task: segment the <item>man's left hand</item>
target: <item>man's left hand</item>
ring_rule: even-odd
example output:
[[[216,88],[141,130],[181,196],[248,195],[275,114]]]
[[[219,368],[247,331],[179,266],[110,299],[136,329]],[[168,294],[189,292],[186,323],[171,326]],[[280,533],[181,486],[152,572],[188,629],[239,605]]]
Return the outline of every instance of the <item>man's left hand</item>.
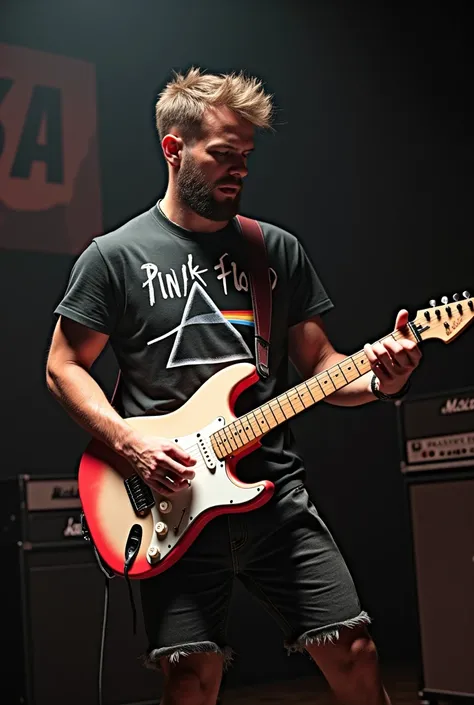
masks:
[[[382,393],[391,395],[400,391],[418,365],[421,359],[421,352],[416,342],[411,339],[400,336],[397,341],[391,336],[371,345],[365,344],[364,349],[374,374],[379,378],[379,388]],[[406,328],[409,318],[408,311],[403,309],[397,314],[395,329],[402,331]]]

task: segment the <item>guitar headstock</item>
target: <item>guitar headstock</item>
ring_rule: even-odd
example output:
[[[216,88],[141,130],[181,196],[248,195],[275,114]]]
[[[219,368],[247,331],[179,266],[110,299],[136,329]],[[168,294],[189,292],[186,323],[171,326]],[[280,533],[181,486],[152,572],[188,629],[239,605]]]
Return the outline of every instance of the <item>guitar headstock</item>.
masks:
[[[448,297],[443,296],[440,305],[436,305],[436,301],[430,300],[430,308],[424,309],[417,311],[416,317],[411,323],[422,340],[433,338],[437,338],[447,343],[455,339],[474,319],[474,297],[470,296],[469,292],[464,291],[462,297],[457,294],[453,294],[453,301],[449,302]]]

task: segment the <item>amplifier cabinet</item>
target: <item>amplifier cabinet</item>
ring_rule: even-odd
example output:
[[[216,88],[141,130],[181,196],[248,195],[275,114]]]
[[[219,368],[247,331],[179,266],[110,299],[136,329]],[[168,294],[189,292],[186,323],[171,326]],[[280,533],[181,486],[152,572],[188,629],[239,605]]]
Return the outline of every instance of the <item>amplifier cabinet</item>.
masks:
[[[474,462],[474,388],[467,388],[460,390],[448,391],[430,395],[414,397],[408,397],[404,400],[397,402],[399,435],[402,472],[421,472],[435,470],[444,466],[446,470],[471,466]]]
[[[3,618],[7,624],[6,655],[2,659],[6,674],[2,686],[2,703],[30,705],[92,705],[98,701],[99,672],[106,578],[99,568],[91,545],[82,538],[81,509],[76,478],[72,476],[20,475],[1,482],[0,497],[0,539],[3,558]],[[131,609],[125,581],[115,577],[109,581],[109,605],[103,668],[103,705],[132,705],[158,703],[161,683],[158,674],[143,667],[141,657],[146,646],[146,639],[140,619],[137,628],[137,636],[133,634]],[[133,581],[132,587],[137,608],[140,602],[137,581]]]
[[[426,700],[435,701],[461,698],[474,703],[474,574],[474,463],[470,469],[446,468],[438,472],[411,474],[405,476],[409,507],[419,633],[420,695]]]

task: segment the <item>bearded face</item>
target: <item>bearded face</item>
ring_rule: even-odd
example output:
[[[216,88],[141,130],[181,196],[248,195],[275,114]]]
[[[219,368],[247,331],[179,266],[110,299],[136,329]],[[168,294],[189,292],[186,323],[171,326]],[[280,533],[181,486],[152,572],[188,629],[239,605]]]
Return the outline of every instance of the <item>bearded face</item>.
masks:
[[[228,174],[213,180],[209,179],[195,157],[186,149],[183,155],[183,159],[178,174],[177,183],[179,198],[183,203],[198,215],[209,220],[221,222],[230,220],[239,212],[242,186],[242,178]]]

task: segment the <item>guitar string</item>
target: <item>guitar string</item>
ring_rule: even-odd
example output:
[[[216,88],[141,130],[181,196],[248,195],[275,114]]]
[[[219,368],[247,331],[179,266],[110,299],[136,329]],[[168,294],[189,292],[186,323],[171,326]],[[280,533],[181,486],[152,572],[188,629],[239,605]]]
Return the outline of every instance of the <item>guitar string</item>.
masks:
[[[351,355],[347,356],[340,362],[296,385],[277,397],[271,399],[258,407],[252,411],[248,412],[240,417],[238,417],[217,431],[211,434],[210,438],[221,431],[225,431],[234,423],[240,421],[246,417],[260,413],[266,420],[266,412],[262,410],[267,407],[274,417],[270,404],[276,401],[284,414],[287,409],[291,410],[292,414],[276,424],[277,426],[285,421],[290,419],[298,413],[308,408],[303,405],[297,412],[295,412],[290,400],[286,401],[281,398],[289,395],[288,394],[295,390],[297,391],[299,387],[306,386],[311,382],[317,382],[322,392],[322,388],[317,379],[324,375],[331,377],[330,371],[349,363],[351,359],[354,360],[357,369],[357,363],[361,364],[360,356],[366,357],[365,352],[362,350]],[[396,330],[391,333],[384,336],[375,342],[380,342],[385,339],[391,337],[396,341],[400,339],[409,337],[399,330]],[[334,391],[327,395],[323,393],[315,400],[311,389],[310,393],[313,398],[313,402],[310,406],[320,401],[334,393],[339,388],[335,388]],[[254,431],[251,423],[249,421],[249,427],[255,437],[254,439],[249,439],[249,443],[259,438],[261,434],[257,435]],[[189,452],[194,451],[198,448],[197,443],[183,449]],[[344,387],[367,373],[369,370],[360,374],[354,380],[346,381]],[[225,442],[230,448],[232,452],[237,452],[232,449],[233,448],[226,435]],[[415,325],[419,317],[410,322]],[[205,461],[202,461],[202,467],[207,467]],[[271,426],[266,422],[271,431],[275,426]],[[237,451],[243,447],[237,447]],[[282,399],[282,404],[278,400],[280,399]],[[195,467],[201,467],[197,465]]]
[[[308,385],[308,383],[315,379],[319,376],[325,374],[330,376],[329,371],[334,368],[342,365],[347,359],[348,363],[350,358],[354,359],[358,356],[365,356],[365,353],[362,351],[358,351],[352,355],[345,358],[341,362],[336,365],[334,365],[318,374],[299,384],[294,387],[289,389],[285,392],[277,397],[270,400],[254,410],[237,418],[217,431],[213,433],[210,437],[216,434],[220,431],[224,431],[233,423],[252,414],[257,415],[255,414],[260,413],[265,418],[266,416],[264,411],[262,411],[263,407],[269,406],[271,402],[284,396],[288,394],[295,389],[300,386]],[[287,409],[291,409],[293,412],[293,408],[290,401],[283,401],[281,405],[283,413]],[[397,331],[390,334],[379,340],[381,340],[387,337],[392,337],[396,340],[402,337],[407,337]],[[190,446],[182,449],[190,452],[194,451],[198,448],[198,444],[194,444]],[[328,396],[323,393],[322,396],[315,400],[313,403],[317,403]],[[225,441],[232,451],[233,451],[231,444],[226,436]],[[355,379],[350,381],[352,382],[364,375],[367,372],[362,372],[358,377],[354,378]],[[251,429],[254,434],[255,438],[258,438],[257,433],[256,435],[251,424],[249,424]],[[285,417],[285,421],[297,414],[294,413],[288,418]],[[204,460],[202,467],[207,467]],[[249,439],[250,443],[256,439]],[[350,383],[348,381],[344,386]],[[237,450],[241,449],[238,446]],[[305,409],[310,407],[304,407]],[[197,467],[196,465],[192,467]],[[333,391],[337,391],[336,389]],[[357,362],[356,365],[357,368]]]

